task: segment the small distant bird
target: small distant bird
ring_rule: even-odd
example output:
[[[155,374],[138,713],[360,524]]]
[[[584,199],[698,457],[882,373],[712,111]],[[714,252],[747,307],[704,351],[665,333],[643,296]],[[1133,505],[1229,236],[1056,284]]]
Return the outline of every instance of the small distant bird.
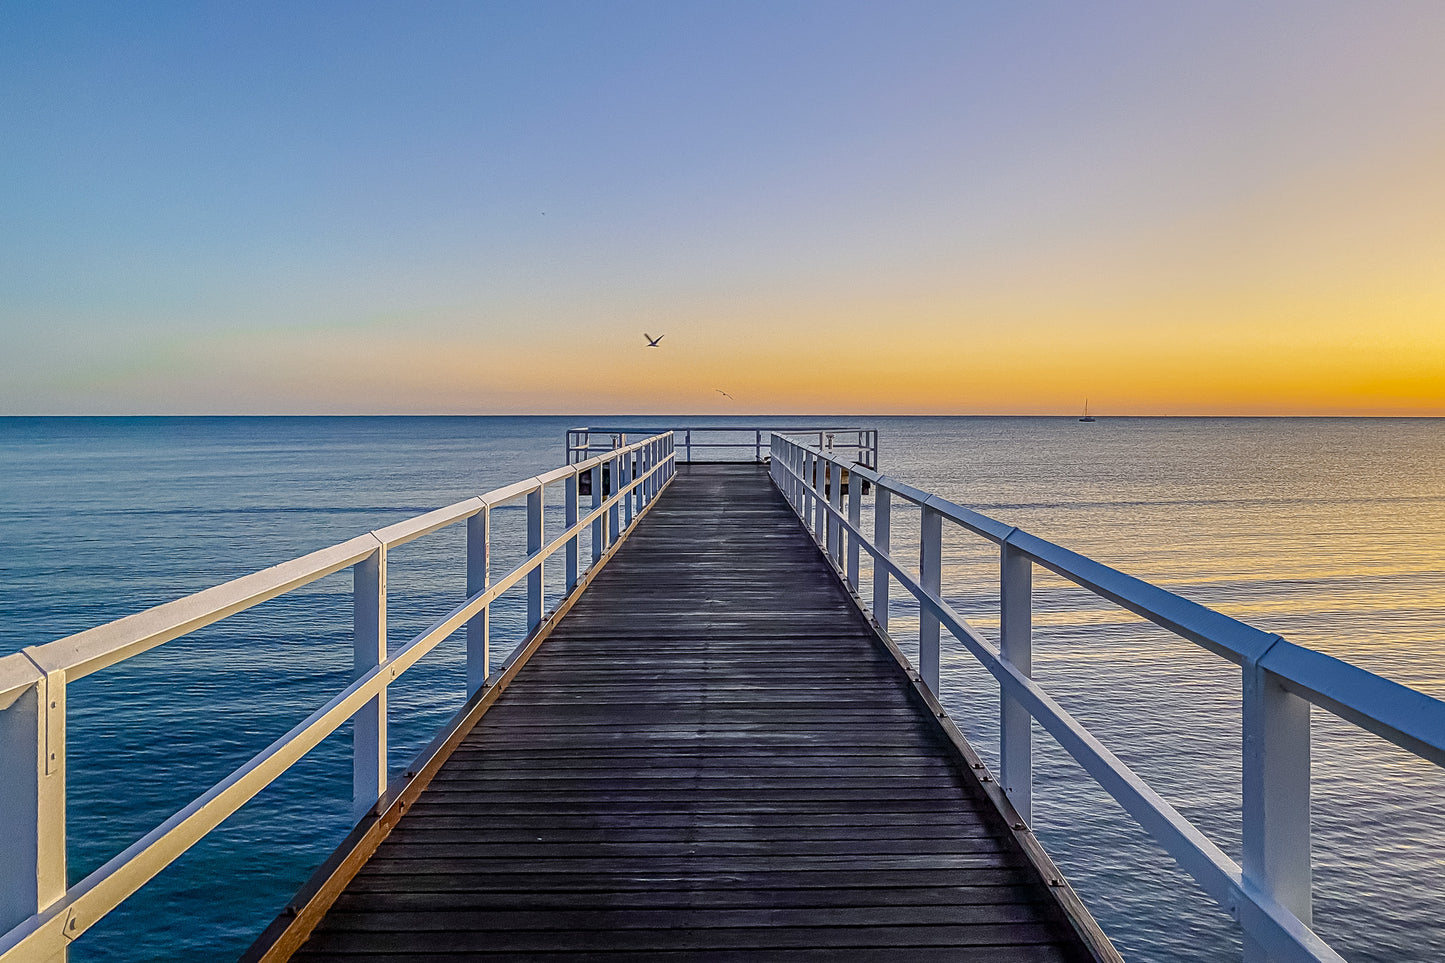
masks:
[[[660,335],[654,339],[651,335],[644,332],[644,337],[648,342],[648,347],[658,347],[660,342],[666,335]]]
[[[730,394],[723,390],[719,388],[715,388],[716,392],[731,400],[735,400]]]

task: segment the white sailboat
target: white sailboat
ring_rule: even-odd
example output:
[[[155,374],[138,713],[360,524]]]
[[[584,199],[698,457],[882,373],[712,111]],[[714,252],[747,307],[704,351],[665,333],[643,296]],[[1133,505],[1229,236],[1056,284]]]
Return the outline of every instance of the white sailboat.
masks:
[[[1096,421],[1096,419],[1088,414],[1088,402],[1086,398],[1084,407],[1083,416],[1078,419],[1081,422],[1085,422],[1092,423]]]

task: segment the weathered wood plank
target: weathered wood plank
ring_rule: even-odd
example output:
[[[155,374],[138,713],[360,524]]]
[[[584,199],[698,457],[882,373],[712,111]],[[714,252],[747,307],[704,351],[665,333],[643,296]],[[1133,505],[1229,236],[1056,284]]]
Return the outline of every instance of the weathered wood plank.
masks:
[[[738,872],[723,875],[694,873],[681,877],[669,874],[617,874],[475,873],[464,875],[407,872],[405,863],[379,864],[354,879],[347,892],[456,892],[497,891],[512,894],[552,892],[577,894],[575,905],[584,905],[588,897],[605,906],[615,893],[643,891],[716,893],[782,889],[813,892],[885,888],[903,890],[999,886],[1025,886],[1040,892],[1036,875],[1023,865],[975,869],[879,870],[789,870]]]
[[[843,957],[851,963],[870,963],[905,960],[911,963],[958,963],[960,956],[957,947],[933,947],[912,946],[900,948],[859,947],[814,949],[772,947],[763,949],[747,950],[731,947],[727,949],[645,950],[538,951],[522,950],[504,952],[503,958],[537,962],[586,960],[658,963],[735,963],[739,960],[778,961],[785,963],[836,963]],[[1076,959],[1051,943],[1026,945],[969,947],[966,963],[1064,963]],[[318,961],[364,959],[369,963],[455,963],[459,960],[475,958],[477,954],[420,951],[399,953],[373,951],[361,956],[348,952],[319,952],[312,950],[303,954],[306,959]]]
[[[612,909],[767,909],[771,910],[844,909],[850,910],[893,907],[940,907],[945,908],[1001,904],[1038,904],[1047,900],[1035,887],[992,881],[988,885],[939,887],[864,887],[796,888],[619,890],[608,895],[607,906]],[[362,912],[373,908],[426,910],[464,909],[530,911],[551,908],[575,909],[578,903],[576,891],[533,890],[522,893],[499,890],[395,891],[358,889],[343,894],[336,903],[337,908],[349,912]]]
[[[870,907],[858,906],[827,908],[755,908],[722,910],[710,908],[663,908],[659,907],[590,909],[559,907],[548,910],[397,905],[385,899],[374,898],[365,906],[339,902],[333,911],[341,928],[362,932],[381,932],[478,929],[487,931],[546,930],[565,927],[576,930],[643,929],[703,929],[771,927],[924,926],[975,926],[981,924],[1036,923],[1039,910],[1034,903],[943,904]]]
[[[660,918],[658,928],[614,928],[601,930],[561,929],[519,931],[474,929],[374,931],[327,927],[317,931],[309,945],[318,951],[347,950],[363,953],[410,951],[422,944],[429,950],[480,955],[510,954],[532,950],[593,951],[706,950],[722,945],[747,950],[877,947],[901,950],[921,946],[965,947],[999,945],[1051,944],[1057,941],[1053,926],[1035,921],[998,924],[914,926],[760,927],[672,929]]]

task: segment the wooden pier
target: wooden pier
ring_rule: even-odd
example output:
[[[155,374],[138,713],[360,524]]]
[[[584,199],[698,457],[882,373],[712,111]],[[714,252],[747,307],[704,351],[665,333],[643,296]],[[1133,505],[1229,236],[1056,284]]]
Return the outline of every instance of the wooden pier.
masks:
[[[459,958],[1121,960],[1031,833],[1034,729],[1041,729],[1240,927],[1247,963],[1344,963],[1312,928],[1311,717],[1315,708],[1435,765],[1445,765],[1445,702],[1238,620],[880,471],[875,429],[729,426],[568,429],[565,464],[70,636],[0,657],[0,963],[54,963],[114,910],[332,735],[349,733],[355,828],[244,955],[242,960]],[[353,672],[345,685],[233,771],[78,881],[68,865],[66,716],[87,691],[71,684],[209,625],[350,569]],[[1035,569],[1048,572],[1240,667],[1241,861],[1177,810],[1032,676]],[[387,638],[388,578],[391,551],[452,526],[465,528],[465,595],[410,639]],[[422,659],[463,632],[466,704],[400,775],[391,769],[388,688]],[[998,634],[980,634],[943,592],[945,531],[990,543],[998,550]],[[972,658],[998,684],[998,700],[971,698],[956,711],[999,719],[999,770],[988,772],[936,700],[948,685],[943,646]],[[526,638],[496,664],[489,625],[494,605],[524,602]],[[917,603],[917,668],[900,654],[885,630],[900,598]],[[494,539],[493,512],[523,508],[526,532]],[[749,456],[749,464],[695,464],[692,451]],[[255,873],[264,864],[233,850],[235,873]],[[190,678],[184,668],[153,676],[162,689]],[[492,570],[494,542],[501,558],[524,553],[506,572]]]
[[[1004,961],[1114,960],[1118,956],[926,690],[868,620],[760,465],[684,465],[614,556],[590,575],[590,584],[494,686],[476,696],[438,743],[433,761],[361,826],[253,948],[252,959],[346,960],[587,957],[622,959],[866,959]]]

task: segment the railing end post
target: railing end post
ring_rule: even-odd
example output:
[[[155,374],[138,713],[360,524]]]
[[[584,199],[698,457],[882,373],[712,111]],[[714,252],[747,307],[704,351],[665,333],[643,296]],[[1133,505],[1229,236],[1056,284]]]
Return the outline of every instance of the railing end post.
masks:
[[[942,515],[930,505],[924,504],[921,509],[920,532],[920,585],[926,593],[936,598],[941,598],[942,543]],[[919,672],[929,689],[938,696],[940,681],[940,623],[938,617],[920,602],[919,625]]]
[[[1308,926],[1312,918],[1312,893],[1310,787],[1311,751],[1310,702],[1286,690],[1279,677],[1254,661],[1242,666],[1242,738],[1243,761],[1242,784],[1243,873],[1246,880],[1266,892]],[[1246,963],[1263,963],[1272,957],[1245,932]]]
[[[373,553],[353,566],[353,667],[358,675],[379,666],[387,657],[387,554],[385,545],[379,545]],[[388,771],[387,692],[383,690],[353,715],[353,813],[358,820],[372,809],[386,789]]]
[[[485,506],[467,520],[467,579],[466,590],[469,598],[478,595],[490,586],[490,506]],[[484,608],[467,623],[467,653],[466,658],[467,692],[470,697],[482,688],[490,672],[490,606]]]
[[[36,679],[0,712],[0,825],[5,829],[0,835],[0,933],[8,930],[60,900],[66,893],[66,764],[65,739],[66,690],[64,670],[46,671],[27,652],[9,657],[30,662]],[[64,960],[64,944],[55,948],[58,959]]]
[[[1030,558],[1005,541],[1000,547],[1000,656],[1026,677],[1032,677],[1032,655],[1031,651],[1032,563]],[[1000,690],[1000,782],[1015,809],[1026,823],[1031,821],[1032,759],[1032,721],[1028,710],[1001,685]]]

